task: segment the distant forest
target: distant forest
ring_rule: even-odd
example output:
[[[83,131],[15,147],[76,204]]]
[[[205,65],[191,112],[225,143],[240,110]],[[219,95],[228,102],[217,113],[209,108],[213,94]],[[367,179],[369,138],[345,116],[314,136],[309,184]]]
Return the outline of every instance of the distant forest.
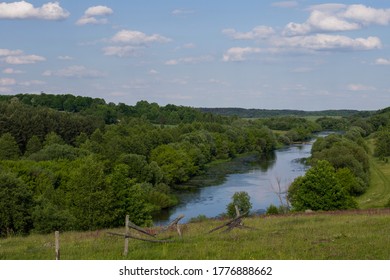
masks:
[[[334,116],[345,117],[349,117],[358,114],[362,116],[366,116],[371,115],[373,111],[344,110],[330,110],[314,111],[292,110],[285,109],[281,110],[271,109],[273,110],[263,109],[251,109],[237,108],[231,107],[233,108],[198,108],[201,112],[206,113],[210,113],[218,115],[227,116],[237,116],[243,118],[263,118],[281,116],[297,116],[301,117],[314,116],[318,116],[320,117],[325,116],[336,117]]]

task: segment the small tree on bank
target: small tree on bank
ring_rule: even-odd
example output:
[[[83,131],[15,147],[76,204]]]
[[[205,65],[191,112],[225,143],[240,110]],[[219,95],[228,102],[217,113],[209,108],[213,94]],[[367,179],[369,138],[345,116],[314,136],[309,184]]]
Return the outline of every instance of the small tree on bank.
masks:
[[[227,205],[227,212],[228,216],[232,218],[236,217],[236,211],[235,206],[237,206],[241,214],[248,212],[252,209],[252,205],[250,201],[250,197],[248,193],[243,191],[241,192],[236,192],[232,197],[232,202]]]

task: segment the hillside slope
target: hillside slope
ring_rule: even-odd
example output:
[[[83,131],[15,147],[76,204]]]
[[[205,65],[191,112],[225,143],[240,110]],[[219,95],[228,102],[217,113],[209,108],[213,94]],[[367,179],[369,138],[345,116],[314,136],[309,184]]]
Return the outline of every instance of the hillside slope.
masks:
[[[130,240],[129,253],[127,257],[122,257],[123,243],[123,237],[107,235],[107,231],[124,232],[124,228],[89,232],[69,232],[61,233],[61,259],[90,259],[94,260],[109,259],[134,259],[167,260],[178,259],[188,260],[257,259],[283,260],[338,259],[356,260],[361,259],[388,260],[390,256],[390,209],[382,210],[367,210],[303,214],[299,214],[284,216],[261,216],[244,219],[244,224],[254,229],[234,229],[226,234],[219,231],[207,234],[212,229],[224,223],[219,220],[212,220],[182,225],[183,238],[179,238],[174,230],[168,234],[174,242],[162,244],[134,240]],[[14,237],[0,240],[0,259],[54,259],[54,234],[49,235],[31,235],[27,237]]]

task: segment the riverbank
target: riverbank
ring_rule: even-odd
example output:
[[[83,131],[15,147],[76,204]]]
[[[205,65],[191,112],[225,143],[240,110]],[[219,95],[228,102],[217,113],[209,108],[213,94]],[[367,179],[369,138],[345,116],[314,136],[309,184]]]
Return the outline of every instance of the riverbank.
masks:
[[[84,260],[120,260],[124,259],[149,260],[221,260],[225,259],[252,260],[358,260],[388,260],[390,256],[390,237],[388,233],[390,221],[390,209],[378,210],[364,210],[291,214],[284,216],[258,216],[244,219],[244,224],[253,229],[235,229],[226,233],[215,232],[208,234],[210,230],[225,223],[221,220],[209,220],[181,225],[183,235],[180,239],[175,231],[168,232],[166,236],[171,236],[172,243],[159,244],[135,240],[130,240],[130,248],[128,256],[123,257],[123,238],[107,235],[108,231],[124,232],[124,228],[83,232],[67,232],[61,233],[61,259]],[[27,237],[10,237],[6,239],[0,239],[0,259],[46,260],[54,259],[54,234],[40,235],[32,234]]]

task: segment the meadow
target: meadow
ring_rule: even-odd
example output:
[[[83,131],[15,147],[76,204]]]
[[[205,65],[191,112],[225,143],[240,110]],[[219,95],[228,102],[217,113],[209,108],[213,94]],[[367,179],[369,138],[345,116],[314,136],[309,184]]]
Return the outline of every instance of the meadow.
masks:
[[[238,260],[256,260],[260,259],[275,260],[361,260],[390,260],[390,209],[352,211],[291,214],[284,216],[257,216],[244,219],[244,224],[252,229],[242,229],[236,228],[228,232],[217,231],[209,234],[210,230],[225,223],[221,220],[209,220],[181,225],[183,234],[181,238],[174,230],[165,234],[174,242],[168,243],[153,243],[131,239],[129,243],[129,254],[123,257],[124,237],[108,235],[109,230],[123,234],[125,228],[84,232],[65,232],[60,234],[61,252],[61,260],[120,260],[124,259],[149,260],[221,260],[225,259]],[[27,237],[11,237],[0,240],[0,259],[15,260],[46,260],[55,259],[54,234],[40,235],[32,234]]]

